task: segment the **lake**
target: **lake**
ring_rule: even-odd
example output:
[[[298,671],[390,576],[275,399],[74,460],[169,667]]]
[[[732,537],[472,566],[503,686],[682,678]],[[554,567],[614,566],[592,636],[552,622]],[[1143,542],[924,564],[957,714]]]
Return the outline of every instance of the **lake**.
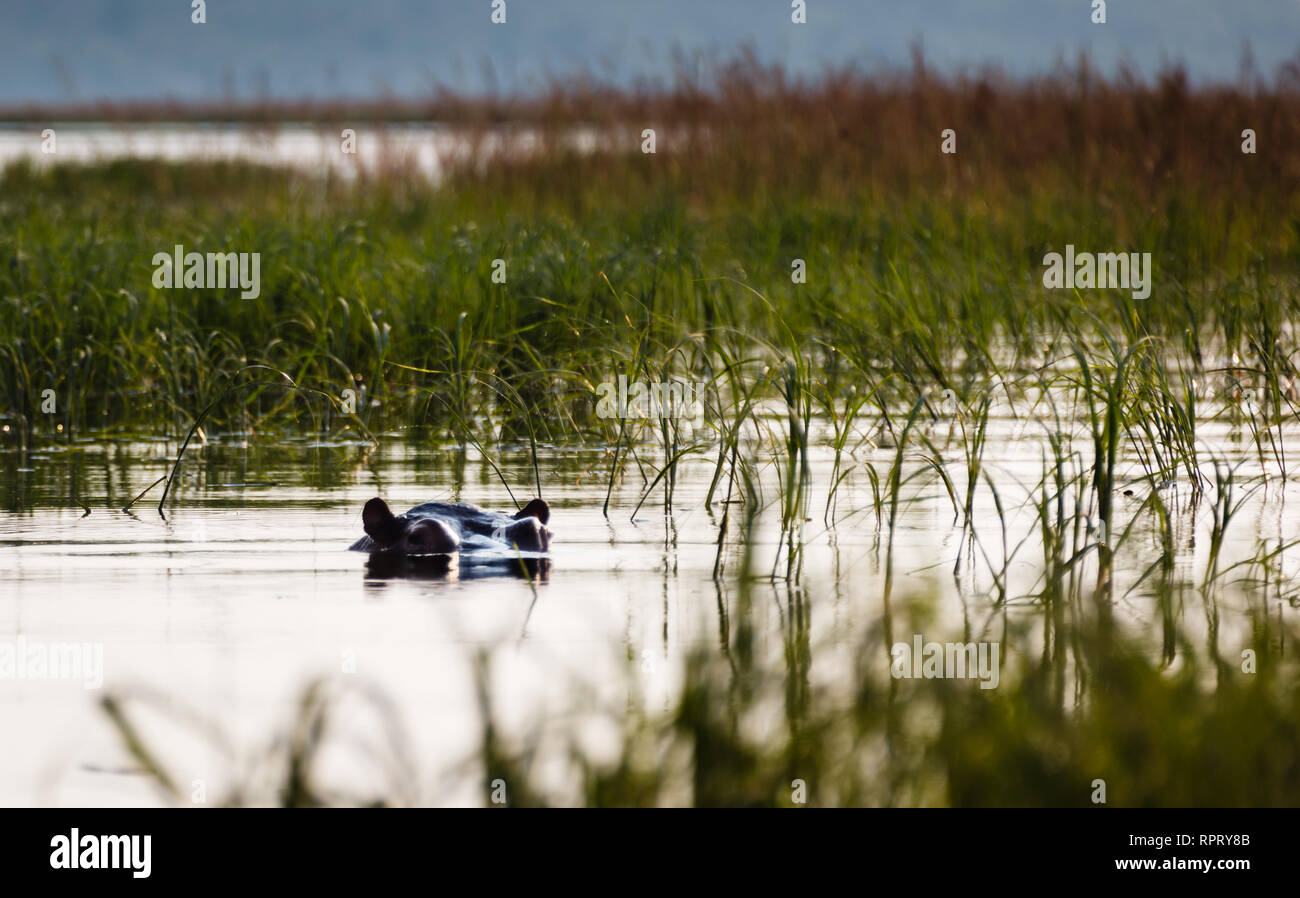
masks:
[[[627,707],[632,680],[647,708],[667,710],[681,684],[683,660],[694,647],[727,645],[734,609],[737,548],[729,538],[726,577],[713,577],[722,493],[704,507],[717,449],[681,463],[669,516],[656,489],[632,520],[645,483],[635,464],[613,493],[608,520],[602,513],[610,456],[606,446],[541,446],[538,462],[554,535],[550,567],[527,578],[511,565],[454,564],[443,570],[387,571],[346,547],[361,534],[360,506],[378,494],[398,511],[427,500],[463,500],[501,511],[515,508],[500,480],[473,448],[439,445],[411,434],[390,433],[370,444],[226,435],[189,448],[166,520],[156,511],[159,486],[126,513],[121,507],[170,469],[176,441],[95,438],[4,453],[0,497],[0,633],[32,643],[90,643],[102,646],[102,683],[14,677],[0,680],[0,729],[10,735],[0,777],[0,805],[149,805],[164,801],[115,732],[99,702],[104,695],[130,697],[144,740],[194,803],[209,803],[237,782],[255,782],[272,733],[283,731],[305,684],[321,677],[371,699],[344,699],[332,721],[339,742],[319,758],[318,777],[354,790],[398,794],[411,803],[478,804],[482,785],[464,773],[483,734],[472,664],[478,651],[491,652],[493,705],[504,726],[526,732],[541,722],[579,733],[594,756],[613,755],[619,736],[609,718]],[[1043,423],[1003,412],[991,417],[983,465],[998,488],[1001,516],[988,490],[978,492],[973,526],[980,539],[956,577],[952,569],[963,539],[946,489],[934,471],[908,454],[895,536],[893,596],[922,596],[930,609],[926,639],[1003,639],[1007,665],[1036,646],[1042,552],[1031,503],[1046,447]],[[890,654],[864,660],[854,636],[881,621],[888,528],[878,528],[867,464],[886,472],[896,451],[878,433],[862,445],[836,500],[836,526],[826,527],[825,504],[833,457],[822,423],[812,439],[810,500],[799,583],[766,577],[782,551],[776,466],[762,467],[763,510],[752,534],[758,577],[748,613],[760,659],[784,666],[796,605],[812,652],[811,677],[830,686],[848,683],[855,663],[886,671]],[[1115,617],[1153,657],[1161,652],[1163,625],[1148,580],[1131,590],[1156,556],[1147,515],[1116,557]],[[1220,569],[1251,556],[1263,539],[1295,538],[1299,523],[1294,483],[1274,478],[1270,488],[1249,494],[1225,541]],[[1165,485],[1179,538],[1175,578],[1193,584],[1206,562],[1209,503],[1191,504],[1186,482]],[[1195,645],[1214,638],[1228,658],[1249,633],[1249,608],[1225,599],[1212,619],[1195,599],[1177,610],[1176,628]],[[1254,444],[1228,425],[1209,422],[1201,433],[1208,450],[1237,465],[1244,480],[1261,468]],[[532,493],[533,469],[527,447],[507,447],[496,462],[521,503]],[[959,440],[950,420],[927,427],[959,495],[965,490]],[[1115,519],[1125,522],[1140,510],[1147,489],[1125,479]],[[1282,594],[1266,599],[1270,614],[1294,620],[1296,607]],[[650,477],[662,457],[645,444],[637,452]],[[990,573],[1003,569],[1004,602]],[[1141,471],[1130,458],[1120,468],[1135,479]]]
[[[449,163],[461,163],[472,158],[479,165],[494,157],[517,157],[533,153],[542,147],[542,131],[527,127],[494,127],[486,130],[426,124],[362,123],[350,128],[276,123],[272,126],[209,124],[56,124],[52,126],[0,124],[0,169],[22,159],[40,166],[56,161],[78,163],[144,158],[180,162],[223,160],[282,167],[313,173],[351,177],[393,170],[417,174],[433,182],[441,179]],[[567,128],[560,139],[565,146],[587,154],[601,144],[601,135],[593,128]]]

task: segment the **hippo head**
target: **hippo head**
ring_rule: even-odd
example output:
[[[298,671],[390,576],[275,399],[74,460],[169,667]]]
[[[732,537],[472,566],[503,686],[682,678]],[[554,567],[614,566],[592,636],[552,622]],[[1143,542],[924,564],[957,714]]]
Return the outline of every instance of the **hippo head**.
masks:
[[[376,497],[367,502],[362,513],[364,529],[379,549],[413,555],[449,553],[457,551],[460,543],[459,536],[442,522],[430,519],[413,519],[393,514],[383,499]]]
[[[462,543],[456,529],[433,517],[414,517],[393,514],[383,499],[376,497],[367,502],[362,513],[364,530],[374,543],[377,550],[412,555],[446,554],[456,552]],[[531,501],[511,518],[501,518],[515,522],[501,528],[500,535],[520,550],[545,552],[549,549],[550,532],[545,526],[549,518],[549,506],[539,498]]]

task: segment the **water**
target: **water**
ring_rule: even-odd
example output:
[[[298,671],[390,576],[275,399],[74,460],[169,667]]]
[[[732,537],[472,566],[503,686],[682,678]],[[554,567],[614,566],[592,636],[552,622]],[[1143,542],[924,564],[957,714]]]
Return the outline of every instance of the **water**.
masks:
[[[393,572],[370,567],[367,556],[345,550],[360,534],[363,501],[380,494],[398,511],[422,501],[460,499],[503,511],[516,507],[500,481],[477,454],[389,435],[377,447],[298,440],[250,445],[234,438],[194,448],[186,457],[178,504],[164,521],[155,510],[158,488],[126,514],[120,508],[168,469],[176,444],[162,441],[89,441],[0,457],[0,639],[102,644],[102,682],[0,678],[0,730],[7,734],[0,772],[0,805],[125,805],[161,803],[162,798],[125,750],[99,703],[104,694],[131,696],[133,718],[186,797],[212,801],[256,770],[275,734],[285,731],[303,687],[319,677],[353,691],[332,720],[341,746],[323,756],[320,778],[362,793],[392,794],[396,777],[409,800],[450,805],[480,802],[480,783],[457,772],[479,745],[481,723],[472,674],[476,652],[491,651],[497,714],[520,731],[546,719],[580,731],[595,754],[614,750],[617,733],[599,713],[626,707],[628,675],[638,678],[650,708],[668,708],[688,649],[726,640],[735,585],[712,579],[721,507],[703,507],[713,468],[711,453],[685,463],[667,517],[658,492],[630,519],[644,484],[635,467],[614,494],[608,521],[602,514],[609,458],[606,448],[543,447],[538,458],[554,536],[550,568],[529,579],[508,566]],[[852,637],[881,616],[885,556],[868,477],[860,470],[842,485],[835,528],[823,521],[832,452],[820,445],[812,459],[813,490],[799,587],[809,602],[815,676],[831,680],[848,677]],[[961,539],[946,491],[932,475],[906,481],[895,547],[895,594],[935,596],[935,614],[925,638],[997,637],[997,589],[986,565],[968,563],[956,578],[952,570]],[[985,552],[998,559],[1007,529],[1009,615],[1032,623],[1041,553],[1025,498],[1041,472],[1042,426],[1005,416],[994,420],[984,463],[1002,493],[1005,520],[982,492],[974,522]],[[1260,538],[1295,538],[1294,485],[1276,481],[1251,497],[1234,524],[1221,567],[1253,554]],[[1151,531],[1141,520],[1116,565],[1117,615],[1157,652],[1159,616],[1146,589],[1128,590],[1153,560]],[[760,655],[781,665],[790,586],[762,580],[752,612]],[[1206,561],[1206,513],[1180,515],[1178,570],[1191,581]],[[756,532],[758,568],[765,574],[780,555],[779,523],[769,507]],[[534,475],[528,453],[516,446],[497,462],[523,502]],[[1248,633],[1247,607],[1228,601],[1216,637],[1228,649]],[[1208,434],[1227,457],[1253,465],[1252,445],[1224,428]],[[857,459],[886,474],[895,450],[863,444]],[[1178,624],[1193,640],[1207,638],[1204,616],[1188,607]],[[1128,521],[1144,498],[1141,487],[1120,502],[1117,520]],[[961,457],[941,423],[930,432],[951,462]],[[775,468],[764,468],[764,501],[777,500]],[[374,761],[390,752],[389,725],[400,731],[392,764]],[[1296,615],[1293,604],[1275,596],[1269,613]],[[384,712],[360,697],[367,690],[382,698]],[[963,491],[960,464],[946,468]],[[643,445],[638,454],[651,465],[655,449]]]
[[[57,163],[90,163],[132,158],[150,158],[173,162],[222,160],[293,168],[312,174],[331,174],[348,177],[397,169],[417,174],[437,183],[450,164],[474,160],[479,164],[498,156],[518,157],[536,151],[541,145],[541,132],[528,128],[496,128],[485,132],[440,125],[359,124],[351,127],[352,137],[346,139],[342,129],[286,124],[263,127],[247,125],[203,124],[190,125],[121,123],[117,124],[54,125],[52,144],[45,139],[46,125],[0,126],[0,169],[23,159],[40,166]],[[593,128],[570,129],[563,139],[567,147],[588,154],[602,139]]]
[[[509,569],[459,565],[430,580],[369,576],[366,555],[345,550],[361,532],[360,506],[377,493],[401,509],[425,500],[453,498],[450,455],[397,442],[369,456],[362,447],[206,448],[185,461],[196,480],[182,488],[182,505],[164,522],[146,499],[128,515],[117,509],[165,470],[162,443],[89,444],[6,459],[4,497],[10,512],[0,516],[0,550],[4,559],[0,628],[33,640],[103,642],[104,683],[99,691],[68,682],[0,681],[0,716],[5,731],[40,735],[11,743],[0,771],[0,802],[7,804],[135,804],[157,799],[140,776],[120,772],[128,763],[95,703],[102,693],[144,687],[227,728],[232,738],[255,745],[284,722],[302,685],[316,675],[342,674],[377,684],[402,710],[423,767],[441,768],[471,753],[478,721],[468,664],[476,646],[505,646],[506,715],[562,699],[569,677],[615,680],[627,646],[648,659],[674,658],[691,639],[704,638],[703,617],[716,598],[709,578],[713,558],[708,517],[688,514],[677,521],[676,547],[665,547],[662,519],[649,508],[636,525],[623,513],[606,522],[600,512],[596,479],[578,482],[604,452],[568,452],[549,455],[544,472],[557,537],[550,570],[533,585]],[[490,508],[513,509],[509,496],[487,467],[470,460],[459,496]],[[202,778],[215,794],[227,770],[186,755],[184,782]],[[514,484],[528,481],[523,457],[502,469]],[[72,482],[93,509],[89,516],[68,501]],[[187,744],[180,734],[162,739],[162,750]],[[650,675],[667,674],[666,662],[641,665]],[[677,573],[664,574],[668,552]]]

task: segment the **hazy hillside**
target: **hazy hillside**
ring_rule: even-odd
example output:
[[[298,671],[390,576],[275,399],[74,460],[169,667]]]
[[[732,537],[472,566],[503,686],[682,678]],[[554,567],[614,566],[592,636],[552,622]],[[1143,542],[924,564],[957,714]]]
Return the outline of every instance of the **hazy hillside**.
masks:
[[[587,71],[619,84],[670,72],[673,48],[730,51],[749,41],[764,60],[785,62],[795,72],[816,73],[829,64],[906,64],[911,43],[922,35],[927,58],[942,69],[993,61],[1016,73],[1039,71],[1086,49],[1105,71],[1126,58],[1148,75],[1168,60],[1185,59],[1195,80],[1235,78],[1244,41],[1250,41],[1260,68],[1269,73],[1300,46],[1300,4],[1294,0],[1150,0],[1109,3],[1106,26],[1090,23],[1091,0],[934,0],[906,3],[865,0],[808,0],[808,24],[793,26],[787,0],[662,0],[594,5],[580,0],[508,0],[506,26],[490,24],[490,0],[389,0],[271,3],[264,0],[210,0],[205,26],[190,24],[190,0],[11,0],[0,7],[0,102],[146,98],[200,99],[353,95],[420,95],[435,81],[468,90],[529,88],[547,75]]]

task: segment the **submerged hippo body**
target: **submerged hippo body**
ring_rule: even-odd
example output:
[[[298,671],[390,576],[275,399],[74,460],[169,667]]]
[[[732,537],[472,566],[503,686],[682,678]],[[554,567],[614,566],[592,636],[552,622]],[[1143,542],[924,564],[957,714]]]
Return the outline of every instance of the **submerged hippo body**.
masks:
[[[550,533],[546,526],[549,519],[549,508],[545,501],[536,498],[514,515],[485,511],[471,504],[430,502],[419,505],[400,515],[395,515],[381,498],[368,500],[363,510],[363,525],[366,535],[351,546],[350,550],[408,555],[435,555],[462,552],[497,552],[506,551],[545,552],[549,549]]]

